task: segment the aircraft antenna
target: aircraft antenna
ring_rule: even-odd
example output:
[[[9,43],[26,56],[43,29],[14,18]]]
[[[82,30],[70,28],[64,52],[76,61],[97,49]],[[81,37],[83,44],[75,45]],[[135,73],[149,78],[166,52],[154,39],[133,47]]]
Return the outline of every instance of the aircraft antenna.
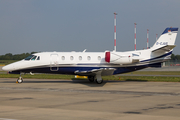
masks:
[[[84,49],[83,52],[86,52],[87,49]]]
[[[116,53],[116,17],[117,13],[115,11],[114,16],[114,50]]]
[[[149,47],[149,29],[147,29],[147,50]]]
[[[135,39],[134,38],[135,41],[135,52],[136,50],[136,25],[138,24],[134,23],[135,27],[135,37],[134,35]]]
[[[158,34],[156,34],[156,42],[157,40]]]

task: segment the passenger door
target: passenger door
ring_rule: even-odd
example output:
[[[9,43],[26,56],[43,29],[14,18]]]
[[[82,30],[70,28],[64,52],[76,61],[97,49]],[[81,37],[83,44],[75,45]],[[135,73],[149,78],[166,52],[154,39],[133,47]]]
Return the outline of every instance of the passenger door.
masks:
[[[59,57],[58,54],[51,54],[50,57],[50,70],[53,71],[58,71],[59,68],[58,67],[59,62],[57,61],[59,61]]]

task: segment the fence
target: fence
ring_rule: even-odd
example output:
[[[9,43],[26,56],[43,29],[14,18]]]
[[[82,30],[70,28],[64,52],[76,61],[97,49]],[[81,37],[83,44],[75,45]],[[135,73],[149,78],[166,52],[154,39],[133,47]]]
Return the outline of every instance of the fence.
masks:
[[[163,66],[180,66],[180,61],[174,60],[170,60],[165,62],[164,61]]]

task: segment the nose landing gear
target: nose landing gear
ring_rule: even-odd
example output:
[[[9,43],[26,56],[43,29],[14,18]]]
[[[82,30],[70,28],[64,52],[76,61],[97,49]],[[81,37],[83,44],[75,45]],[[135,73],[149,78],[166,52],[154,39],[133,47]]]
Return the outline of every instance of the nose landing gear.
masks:
[[[22,83],[23,82],[23,78],[21,77],[19,77],[16,82],[17,83]]]
[[[23,82],[23,78],[21,76],[22,73],[20,73],[20,77],[17,79],[16,83],[22,83]]]

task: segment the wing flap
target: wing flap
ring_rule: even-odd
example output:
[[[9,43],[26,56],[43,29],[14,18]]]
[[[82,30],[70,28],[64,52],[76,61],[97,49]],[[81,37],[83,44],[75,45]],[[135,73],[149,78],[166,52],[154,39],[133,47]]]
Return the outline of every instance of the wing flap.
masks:
[[[101,72],[101,75],[104,76],[108,75],[112,75],[116,69],[114,68],[101,68],[99,69],[94,69],[87,71],[80,71],[78,70],[74,72],[75,74],[80,75],[88,76],[89,75],[95,75],[100,72]]]

